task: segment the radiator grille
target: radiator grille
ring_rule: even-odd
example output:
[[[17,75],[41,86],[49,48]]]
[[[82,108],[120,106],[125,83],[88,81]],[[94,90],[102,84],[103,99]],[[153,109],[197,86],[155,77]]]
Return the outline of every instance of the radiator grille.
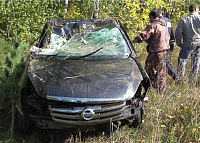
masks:
[[[104,123],[121,117],[126,105],[125,106],[125,102],[121,102],[110,104],[112,103],[93,105],[95,104],[82,104],[76,103],[70,104],[66,102],[58,102],[56,103],[49,103],[49,109],[52,119],[58,122],[75,125],[94,125]]]

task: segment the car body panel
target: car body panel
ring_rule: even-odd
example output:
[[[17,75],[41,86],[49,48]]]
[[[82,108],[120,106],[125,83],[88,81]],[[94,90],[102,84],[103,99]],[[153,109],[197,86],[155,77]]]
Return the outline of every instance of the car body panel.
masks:
[[[129,58],[130,59],[94,60],[65,60],[61,61],[57,60],[33,59],[30,63],[28,70],[28,75],[30,79],[38,94],[44,97],[48,96],[57,99],[63,100],[71,97],[71,101],[75,101],[79,98],[88,98],[88,101],[92,99],[92,101],[105,100],[124,100],[132,98],[135,94],[141,81],[144,80],[139,69],[133,59]],[[82,102],[88,102],[85,100]]]

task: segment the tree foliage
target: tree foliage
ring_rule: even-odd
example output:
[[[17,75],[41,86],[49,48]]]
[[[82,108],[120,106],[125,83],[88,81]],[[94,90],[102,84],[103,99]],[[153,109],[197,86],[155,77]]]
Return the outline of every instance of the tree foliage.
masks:
[[[0,23],[0,35],[4,37],[11,42],[15,43],[23,41],[28,42],[32,41],[38,37],[45,22],[46,22],[52,18],[71,18],[75,19],[82,18],[91,18],[93,15],[96,8],[95,1],[97,0],[71,0],[67,5],[65,1],[55,0],[42,0],[44,1],[36,0],[15,0],[17,1],[9,0],[0,0],[0,16],[1,14]],[[149,21],[148,14],[154,7],[158,7],[162,8],[166,12],[170,12],[172,15],[172,19],[173,23],[177,23],[180,18],[188,13],[188,8],[189,4],[194,3],[200,4],[200,1],[196,0],[133,0],[99,0],[99,5],[98,7],[100,12],[99,17],[119,17],[122,21],[128,31],[131,38],[143,29]]]
[[[7,100],[10,100],[11,96],[14,94],[18,87],[18,83],[23,72],[25,67],[24,66],[24,58],[26,58],[28,54],[27,48],[28,50],[28,44],[19,44],[19,45],[16,49],[15,46],[10,44],[3,39],[1,37],[0,42],[0,57],[1,55],[0,64],[0,105],[0,109],[4,109],[7,105],[5,104]]]
[[[9,1],[1,0],[0,3],[0,16],[1,14],[0,23],[0,32],[1,36],[5,37],[8,41],[13,42],[22,42],[20,41],[30,42],[37,38],[38,37],[43,26],[45,22],[52,18],[56,18],[63,17],[64,15],[64,6],[65,6],[64,2],[60,2],[51,0],[45,0],[41,1],[37,0],[21,1]]]

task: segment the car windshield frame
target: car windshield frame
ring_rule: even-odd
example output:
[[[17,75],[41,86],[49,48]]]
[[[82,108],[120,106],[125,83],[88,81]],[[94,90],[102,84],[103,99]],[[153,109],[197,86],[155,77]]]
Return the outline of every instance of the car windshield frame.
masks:
[[[109,20],[109,22],[101,21],[94,22],[84,20],[86,21],[70,21],[65,23],[61,25],[55,24],[53,26],[46,28],[46,32],[42,42],[44,46],[40,49],[37,56],[42,57],[49,57],[51,56],[61,58],[79,58],[77,57],[98,58],[106,57],[115,58],[126,58],[130,56],[132,52],[127,42],[127,39],[117,23],[113,20]],[[69,51],[73,49],[73,52]]]

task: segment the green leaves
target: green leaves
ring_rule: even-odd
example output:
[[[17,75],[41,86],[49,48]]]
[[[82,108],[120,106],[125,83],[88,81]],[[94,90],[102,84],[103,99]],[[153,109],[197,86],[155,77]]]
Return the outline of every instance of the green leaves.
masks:
[[[7,102],[6,101],[11,97],[12,97],[14,90],[16,90],[18,86],[18,83],[22,74],[24,70],[24,58],[25,60],[28,55],[28,53],[27,51],[29,47],[29,45],[27,44],[19,44],[18,48],[16,48],[12,45],[5,41],[4,39],[0,38],[0,57],[1,55],[0,64],[0,104],[3,110],[4,108],[5,110]]]
[[[11,1],[13,2],[5,1],[0,1],[0,8],[1,6],[0,12],[1,16],[0,21],[0,32],[1,30],[0,36],[2,36],[8,39],[12,43],[25,41],[23,42],[28,42],[32,41],[38,37],[42,29],[45,22],[52,18],[59,17],[64,17],[64,14],[62,10],[64,6],[64,2],[60,2],[60,4],[56,1],[42,0],[44,1],[35,0],[37,1]]]
[[[44,1],[37,0],[33,1],[0,1],[0,36],[4,37],[13,43],[22,41],[27,42],[33,41],[35,39],[39,36],[45,22],[53,18],[71,18],[75,19],[82,18],[91,18],[93,15],[96,8],[99,8],[100,13],[99,17],[120,17],[131,38],[137,35],[149,22],[149,18],[148,13],[155,7],[159,7],[168,11],[172,12],[173,17],[172,18],[173,23],[177,23],[181,17],[187,14],[190,1],[176,0],[177,1],[167,0],[133,0],[135,1],[127,0],[109,0],[111,1],[104,0],[100,0],[99,7],[95,6],[94,0],[85,0],[79,1],[73,0],[66,6],[64,1],[42,0]],[[200,5],[200,1],[192,0],[192,2],[195,2]],[[66,14],[65,9],[68,9]]]

